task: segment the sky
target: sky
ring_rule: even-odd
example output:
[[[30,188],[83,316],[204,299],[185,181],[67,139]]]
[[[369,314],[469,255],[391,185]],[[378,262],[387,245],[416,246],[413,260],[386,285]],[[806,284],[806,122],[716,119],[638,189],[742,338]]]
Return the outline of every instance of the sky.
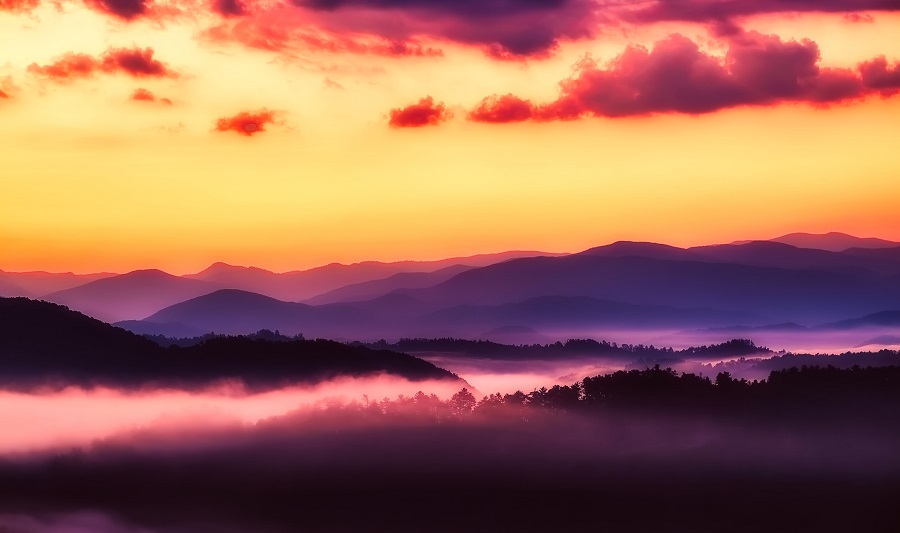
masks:
[[[216,260],[283,271],[337,262],[439,258],[516,249],[572,252],[619,240],[645,240],[684,246],[773,237],[794,231],[848,233],[900,241],[900,151],[895,148],[900,114],[900,0],[667,0],[645,1],[547,0],[0,0],[0,269],[90,272],[160,268],[178,274],[198,271]]]

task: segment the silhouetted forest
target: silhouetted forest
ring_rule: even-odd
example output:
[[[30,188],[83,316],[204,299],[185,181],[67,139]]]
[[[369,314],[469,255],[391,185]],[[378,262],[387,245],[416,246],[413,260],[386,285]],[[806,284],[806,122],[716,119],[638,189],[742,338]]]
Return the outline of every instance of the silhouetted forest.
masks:
[[[670,348],[639,344],[619,344],[603,340],[585,339],[570,339],[566,341],[547,344],[515,345],[502,344],[484,340],[468,340],[451,338],[428,339],[424,338],[405,338],[393,344],[383,340],[373,343],[354,343],[354,344],[376,349],[386,349],[407,352],[440,352],[461,353],[471,356],[483,356],[497,359],[506,358],[522,359],[527,358],[542,358],[566,356],[597,356],[660,357],[675,358],[683,356],[706,357],[712,358],[726,356],[735,357],[754,354],[772,353],[768,348],[757,346],[753,341],[746,339],[734,339],[724,343],[676,350]]]
[[[413,380],[440,379],[459,379],[454,375],[425,361],[406,354],[343,344],[326,340],[291,339],[285,342],[269,340],[264,332],[256,338],[212,336],[191,347],[171,346],[164,348],[149,340],[55,304],[19,298],[1,298],[0,306],[0,387],[26,389],[46,385],[175,386],[190,388],[225,379],[240,379],[251,389],[276,388],[290,383],[319,381],[338,376],[361,376],[387,373]]]

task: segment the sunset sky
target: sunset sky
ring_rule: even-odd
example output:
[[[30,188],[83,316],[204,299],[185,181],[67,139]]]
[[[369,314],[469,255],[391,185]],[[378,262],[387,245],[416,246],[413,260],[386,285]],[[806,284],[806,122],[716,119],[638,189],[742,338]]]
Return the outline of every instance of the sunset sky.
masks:
[[[900,38],[900,0],[667,0],[645,1],[562,0],[61,0],[0,0],[0,269],[90,272],[159,268],[178,274],[199,271],[214,260],[284,271],[338,261],[429,259],[515,249],[575,251],[617,240],[647,240],[683,246],[772,237],[793,231],[837,231],[900,241]]]

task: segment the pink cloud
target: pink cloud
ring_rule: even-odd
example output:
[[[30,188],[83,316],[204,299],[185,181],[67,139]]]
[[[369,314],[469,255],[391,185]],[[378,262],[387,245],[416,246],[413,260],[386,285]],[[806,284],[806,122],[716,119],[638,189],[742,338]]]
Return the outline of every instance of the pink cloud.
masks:
[[[704,114],[731,107],[773,105],[785,102],[803,102],[818,106],[860,99],[874,92],[891,95],[900,88],[900,69],[896,63],[892,67],[883,56],[862,64],[856,70],[820,67],[819,47],[811,40],[784,40],[774,35],[737,31],[728,35],[729,48],[724,57],[704,52],[696,43],[678,33],[659,41],[651,49],[633,45],[604,66],[587,57],[575,66],[573,76],[560,82],[560,98],[543,105],[535,105],[512,95],[487,97],[467,116],[470,120],[484,122],[506,122],[518,120],[569,120],[585,116],[617,117],[661,113]]]
[[[894,63],[891,67],[884,56],[880,56],[872,60],[860,64],[858,68],[861,76],[862,82],[866,88],[880,92],[884,96],[892,95],[900,91],[900,63]]]
[[[421,57],[439,57],[444,54],[441,50],[410,38],[393,38],[371,33],[332,31],[321,27],[293,7],[281,7],[270,11],[263,11],[213,26],[204,32],[205,38],[218,42],[237,42],[247,47],[291,54],[302,52],[371,55],[394,57],[416,56]]]
[[[403,108],[395,108],[390,111],[390,116],[389,125],[396,128],[407,127],[418,127],[438,124],[449,119],[451,115],[446,109],[443,103],[435,103],[431,95],[421,99],[418,103],[407,106]]]
[[[137,101],[148,102],[157,102],[168,105],[172,105],[172,101],[168,98],[157,98],[154,93],[144,88],[138,88],[131,94],[131,100]]]

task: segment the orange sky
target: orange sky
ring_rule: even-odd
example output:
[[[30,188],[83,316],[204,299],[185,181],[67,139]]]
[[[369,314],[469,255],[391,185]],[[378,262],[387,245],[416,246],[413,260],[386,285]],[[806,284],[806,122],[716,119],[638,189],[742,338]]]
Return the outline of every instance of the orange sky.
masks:
[[[796,231],[835,231],[900,240],[900,150],[895,149],[900,97],[872,90],[859,97],[820,105],[805,101],[729,106],[709,112],[648,112],[612,118],[587,114],[572,120],[544,119],[500,124],[469,121],[467,115],[486,95],[510,93],[541,106],[560,98],[560,81],[574,76],[572,66],[588,52],[604,66],[631,44],[649,47],[676,31],[699,45],[703,53],[722,58],[729,46],[706,24],[669,21],[599,28],[595,35],[574,39],[563,36],[552,53],[502,60],[485,55],[483,45],[439,33],[416,34],[415,42],[442,54],[394,57],[378,51],[380,34],[336,29],[334,20],[298,21],[296,25],[357,42],[353,51],[275,46],[271,18],[262,6],[237,22],[208,11],[126,20],[71,2],[0,14],[0,105],[0,270],[121,271],[153,267],[176,273],[196,272],[215,260],[282,271],[338,261],[426,259],[514,249],[575,251],[617,240],[649,240],[685,246],[773,236]],[[889,65],[900,59],[898,14],[872,13],[861,22],[849,23],[845,14],[761,14],[736,21],[744,31],[817,43],[822,68],[853,69],[862,62],[884,55]],[[423,127],[389,127],[390,114],[427,96],[446,107],[445,119]],[[212,26],[250,21],[269,29],[265,49],[209,33]],[[216,130],[217,120],[263,109],[274,111],[273,121],[251,135]],[[67,53],[88,54],[97,63],[89,76],[58,79],[47,69]],[[134,70],[113,51],[150,48],[162,71]],[[137,88],[149,90],[157,101],[130,99]]]

